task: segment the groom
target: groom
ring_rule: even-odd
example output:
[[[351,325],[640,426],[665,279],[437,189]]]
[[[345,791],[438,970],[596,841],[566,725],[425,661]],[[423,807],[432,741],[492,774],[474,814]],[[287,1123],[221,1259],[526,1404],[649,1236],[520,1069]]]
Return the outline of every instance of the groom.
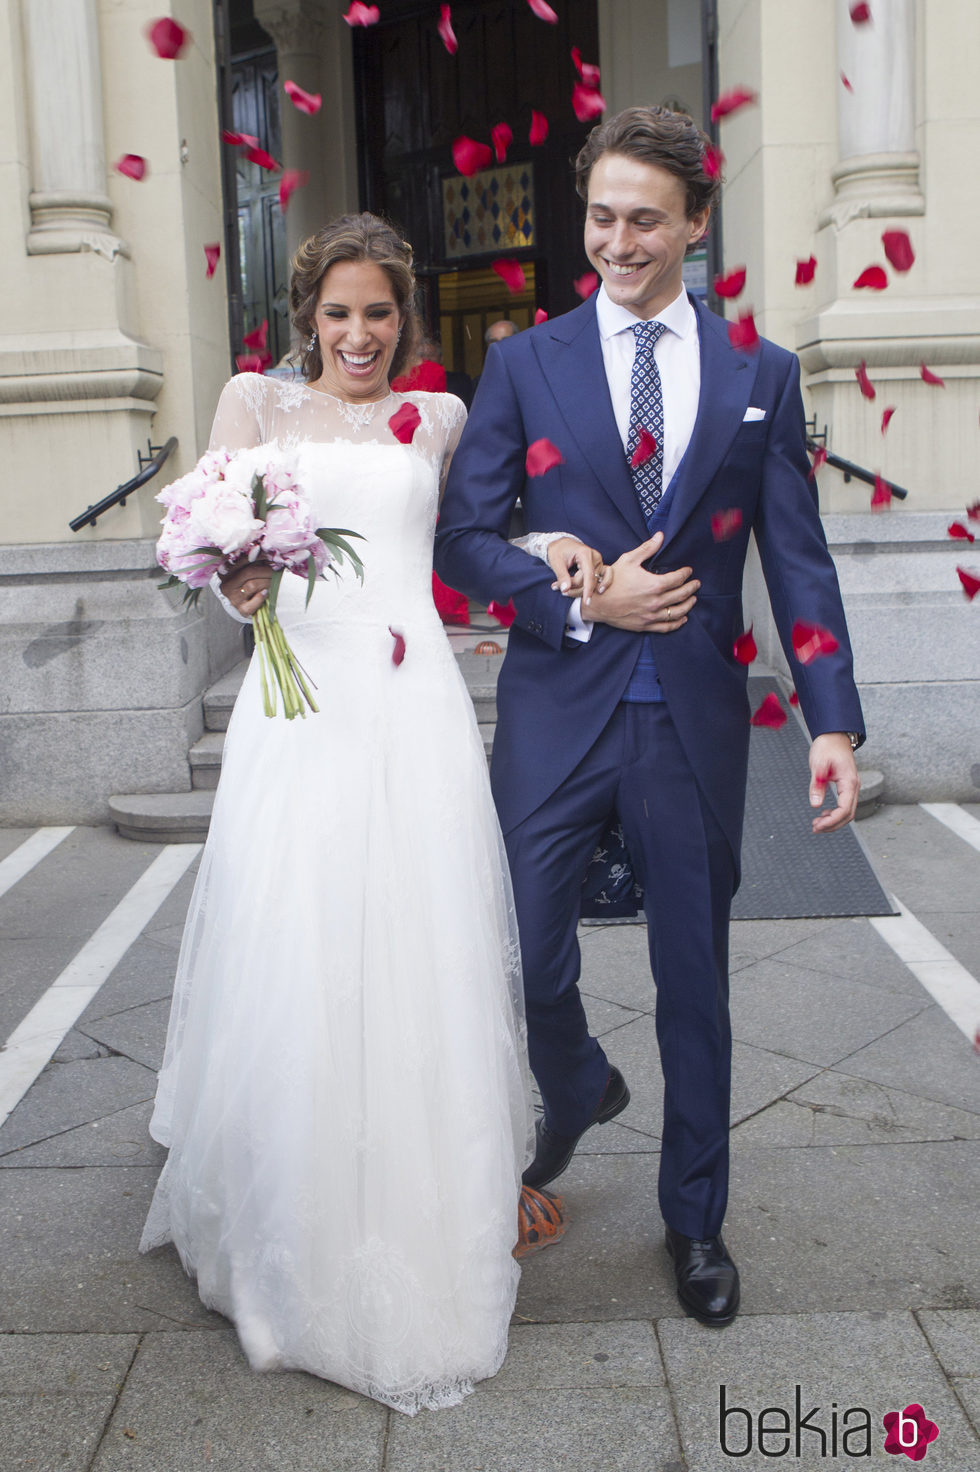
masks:
[[[617,1115],[630,1100],[625,1081],[590,1034],[579,992],[578,894],[597,839],[613,812],[619,817],[645,901],[665,1096],[659,1199],[681,1304],[704,1323],[728,1324],[739,1309],[739,1275],[720,1235],[727,1202],[731,1037],[728,1006],[728,925],[738,875],[749,735],[746,670],[732,655],[742,627],[741,592],[746,545],[754,530],[776,621],[810,732],[810,803],[820,808],[828,779],[836,784],[837,804],[813,819],[816,833],[838,828],[854,816],[859,786],[852,751],[864,737],[842,604],[808,472],[797,359],[766,340],[750,353],[733,349],[724,323],[683,291],[682,261],[705,231],[719,183],[704,172],[705,137],[686,116],[660,108],[631,108],[593,129],[576,162],[577,188],[586,203],[585,250],[602,283],[599,293],[574,311],[492,348],[452,466],[436,540],[436,570],[445,581],[485,601],[514,599],[516,615],[500,677],[492,781],[512,872],[521,935],[531,1063],[545,1106],[526,1183],[541,1188],[565,1169],[584,1131]],[[511,511],[520,497],[529,531],[568,532],[599,551],[614,573],[608,588],[571,602],[557,590],[549,567],[506,541]],[[790,635],[797,619],[828,628],[839,642],[835,652],[805,665],[795,662]],[[559,449],[563,461],[536,475],[526,469],[527,448],[544,438]]]

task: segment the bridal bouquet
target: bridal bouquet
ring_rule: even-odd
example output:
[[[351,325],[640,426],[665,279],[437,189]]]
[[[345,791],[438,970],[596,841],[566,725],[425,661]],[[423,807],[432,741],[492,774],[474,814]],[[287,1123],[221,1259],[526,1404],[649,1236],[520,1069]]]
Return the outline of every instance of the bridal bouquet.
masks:
[[[360,580],[363,576],[362,563],[345,538],[360,535],[345,529],[316,528],[309,501],[297,479],[294,455],[267,446],[231,452],[221,449],[206,453],[191,471],[165,488],[154,498],[166,507],[162,533],[157,544],[157,561],[170,576],[161,588],[184,587],[184,601],[193,604],[215,574],[224,575],[260,558],[275,569],[267,598],[252,618],[261,674],[265,715],[276,714],[275,685],[279,687],[287,720],[318,709],[309,688],[311,682],[290,648],[276,614],[276,603],[283,572],[288,571],[307,579],[307,606],[317,580],[338,569],[346,556]]]

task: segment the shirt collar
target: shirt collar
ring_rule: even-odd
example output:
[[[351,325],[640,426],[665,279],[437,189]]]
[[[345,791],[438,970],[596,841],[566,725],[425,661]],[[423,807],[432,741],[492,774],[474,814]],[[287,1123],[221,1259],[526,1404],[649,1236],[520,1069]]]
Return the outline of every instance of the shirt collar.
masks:
[[[601,337],[605,340],[627,330],[632,330],[640,319],[627,309],[613,302],[607,295],[604,283],[600,288],[596,300],[597,323]],[[694,308],[684,288],[678,296],[651,320],[663,322],[666,327],[680,337],[685,338],[696,330],[696,317]]]

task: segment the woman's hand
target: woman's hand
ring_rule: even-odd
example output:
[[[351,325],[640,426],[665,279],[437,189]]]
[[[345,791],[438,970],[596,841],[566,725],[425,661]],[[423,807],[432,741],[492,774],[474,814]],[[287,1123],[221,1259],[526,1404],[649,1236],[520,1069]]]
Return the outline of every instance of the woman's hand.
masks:
[[[613,582],[613,569],[605,565],[601,553],[574,537],[566,536],[554,540],[547,549],[548,560],[557,580],[552,586],[569,598],[581,597],[584,605],[591,601],[593,593],[602,594]]]
[[[243,564],[224,576],[219,575],[222,593],[243,617],[252,617],[267,597],[273,574],[272,566],[263,560],[259,559],[252,563]]]

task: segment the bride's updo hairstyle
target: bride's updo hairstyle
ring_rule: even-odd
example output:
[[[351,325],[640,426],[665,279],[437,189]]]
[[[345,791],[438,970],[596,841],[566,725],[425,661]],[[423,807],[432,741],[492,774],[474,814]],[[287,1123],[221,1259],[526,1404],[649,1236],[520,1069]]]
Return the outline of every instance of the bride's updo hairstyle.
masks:
[[[341,216],[302,243],[293,258],[290,291],[292,319],[300,338],[301,366],[304,379],[312,383],[322,375],[323,365],[319,344],[315,337],[315,314],[322,279],[330,268],[340,262],[371,262],[382,268],[390,281],[395,300],[403,319],[402,331],[389,372],[389,378],[397,377],[414,359],[421,334],[421,327],[414,305],[415,279],[412,267],[412,249],[387,222],[370,213]]]

